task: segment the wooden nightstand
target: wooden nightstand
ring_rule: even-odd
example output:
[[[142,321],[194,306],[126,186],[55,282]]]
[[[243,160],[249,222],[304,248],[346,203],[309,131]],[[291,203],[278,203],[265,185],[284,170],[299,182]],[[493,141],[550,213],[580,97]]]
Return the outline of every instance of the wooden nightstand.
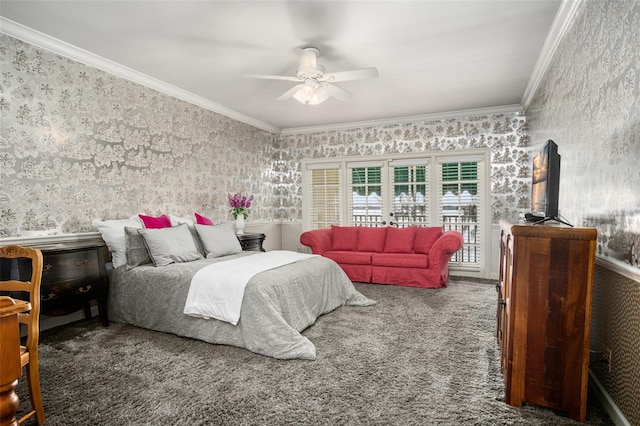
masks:
[[[265,251],[262,245],[266,237],[264,233],[244,233],[246,234],[237,235],[237,237],[240,242],[243,251]]]
[[[89,241],[85,242],[60,243],[37,246],[43,252],[43,274],[41,286],[41,314],[52,316],[66,315],[84,309],[86,319],[92,318],[90,302],[96,298],[98,302],[98,310],[103,326],[108,326],[107,304],[108,288],[108,279],[104,262],[105,244],[101,241]]]

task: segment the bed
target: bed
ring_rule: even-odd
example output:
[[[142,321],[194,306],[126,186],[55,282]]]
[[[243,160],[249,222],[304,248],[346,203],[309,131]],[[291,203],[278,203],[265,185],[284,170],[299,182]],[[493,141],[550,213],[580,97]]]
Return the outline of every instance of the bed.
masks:
[[[317,256],[258,273],[247,282],[240,311],[240,319],[237,325],[215,319],[206,319],[185,315],[184,309],[192,278],[199,270],[211,264],[249,256],[261,256],[259,252],[240,252],[234,254],[173,263],[159,267],[149,263],[133,267],[121,266],[111,269],[108,306],[110,319],[144,328],[202,340],[210,343],[230,345],[247,349],[253,352],[278,359],[316,359],[316,349],[313,343],[300,333],[314,323],[318,317],[344,305],[367,306],[376,303],[358,292],[341,268],[332,260]]]

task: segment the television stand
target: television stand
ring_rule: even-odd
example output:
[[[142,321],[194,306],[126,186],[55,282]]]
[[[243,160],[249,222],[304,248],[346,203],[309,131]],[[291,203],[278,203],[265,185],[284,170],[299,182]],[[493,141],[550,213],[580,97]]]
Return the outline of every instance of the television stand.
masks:
[[[563,219],[558,216],[541,216],[535,215],[531,213],[525,213],[525,221],[534,224],[541,224],[553,220],[571,227],[574,227],[570,223]]]

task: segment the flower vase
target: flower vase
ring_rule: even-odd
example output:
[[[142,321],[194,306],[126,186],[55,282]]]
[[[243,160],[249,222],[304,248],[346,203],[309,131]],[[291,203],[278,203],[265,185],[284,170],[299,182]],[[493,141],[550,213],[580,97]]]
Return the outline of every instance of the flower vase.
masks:
[[[245,219],[243,214],[238,214],[236,218],[236,224],[235,222],[236,230],[236,234],[239,235],[243,235],[244,233],[245,223]]]

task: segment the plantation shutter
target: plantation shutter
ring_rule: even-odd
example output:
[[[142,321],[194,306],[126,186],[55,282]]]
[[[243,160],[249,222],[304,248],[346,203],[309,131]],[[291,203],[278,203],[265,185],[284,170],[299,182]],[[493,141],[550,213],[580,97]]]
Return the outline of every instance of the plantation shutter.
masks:
[[[462,233],[464,240],[463,248],[454,254],[452,262],[460,262],[470,266],[480,264],[482,252],[480,245],[482,233],[481,229],[485,219],[481,217],[486,208],[482,203],[485,198],[483,192],[486,186],[481,180],[484,163],[481,156],[457,157],[449,158],[444,157],[438,159],[440,170],[439,176],[440,198],[439,202],[440,208],[440,217],[444,230],[456,230]]]
[[[339,164],[314,164],[308,166],[310,173],[308,193],[308,217],[309,229],[317,229],[330,227],[332,225],[340,225],[342,222],[342,188],[340,168]]]

